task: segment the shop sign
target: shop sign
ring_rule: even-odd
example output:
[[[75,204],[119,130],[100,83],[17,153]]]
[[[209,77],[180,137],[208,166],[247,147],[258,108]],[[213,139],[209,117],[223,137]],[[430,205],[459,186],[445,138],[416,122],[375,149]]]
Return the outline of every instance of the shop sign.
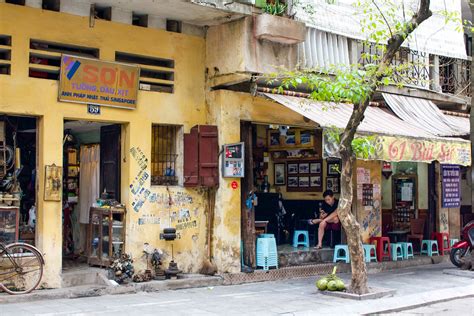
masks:
[[[461,196],[460,191],[460,167],[455,165],[441,165],[442,191],[442,207],[447,208],[460,207],[460,200]]]
[[[385,136],[379,135],[372,139],[372,145],[376,150],[364,160],[381,160],[395,162],[402,161],[427,162],[438,161],[443,164],[451,164],[467,166],[471,166],[470,142],[465,141],[442,139],[422,139],[403,137]],[[339,156],[338,147],[334,144],[328,141],[326,133],[325,132],[324,143],[324,151],[323,156],[326,158]],[[363,159],[363,157],[357,157]]]
[[[135,109],[137,105],[137,100],[139,76],[139,66],[113,62],[109,62],[86,58],[67,55],[62,55],[61,60],[59,91],[58,101],[100,105],[130,109]]]
[[[244,143],[243,142],[239,143],[229,144],[223,146],[224,157],[222,160],[223,165],[222,168],[223,177],[236,177],[240,178],[244,177]]]

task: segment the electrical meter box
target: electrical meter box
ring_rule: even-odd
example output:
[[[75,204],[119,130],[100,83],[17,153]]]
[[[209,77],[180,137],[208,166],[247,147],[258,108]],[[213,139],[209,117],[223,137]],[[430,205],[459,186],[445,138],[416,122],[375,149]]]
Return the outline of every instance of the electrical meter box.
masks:
[[[223,148],[222,171],[223,177],[238,178],[244,178],[244,159],[245,155],[244,150],[244,142],[239,143],[229,144],[224,145]]]

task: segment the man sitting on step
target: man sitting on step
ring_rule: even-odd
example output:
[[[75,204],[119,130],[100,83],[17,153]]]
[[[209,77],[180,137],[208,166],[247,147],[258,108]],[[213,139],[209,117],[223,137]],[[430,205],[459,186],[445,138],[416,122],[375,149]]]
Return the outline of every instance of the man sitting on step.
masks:
[[[332,223],[336,224],[339,223],[339,219],[337,213],[338,204],[338,200],[335,199],[334,194],[332,190],[326,190],[323,194],[324,201],[320,206],[319,214],[319,218],[311,219],[307,222],[311,225],[319,224],[318,233],[318,244],[313,248],[318,249],[322,249],[322,241],[324,236],[325,230],[328,224]]]

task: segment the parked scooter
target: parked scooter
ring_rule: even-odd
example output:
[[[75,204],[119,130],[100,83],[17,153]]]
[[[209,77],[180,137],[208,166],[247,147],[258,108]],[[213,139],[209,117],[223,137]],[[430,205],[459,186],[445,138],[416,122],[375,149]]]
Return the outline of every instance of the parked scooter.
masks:
[[[463,228],[461,232],[461,240],[453,245],[450,254],[450,260],[455,266],[460,267],[461,265],[461,259],[467,255],[471,253],[471,252],[474,247],[474,221],[469,221]]]

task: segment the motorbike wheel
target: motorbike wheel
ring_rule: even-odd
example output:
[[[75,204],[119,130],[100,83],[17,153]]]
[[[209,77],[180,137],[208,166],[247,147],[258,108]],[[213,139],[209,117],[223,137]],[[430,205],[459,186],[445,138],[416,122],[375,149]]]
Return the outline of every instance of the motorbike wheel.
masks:
[[[453,264],[457,267],[461,267],[461,259],[466,255],[467,251],[467,249],[465,248],[455,248],[451,250],[450,255],[450,259]]]

